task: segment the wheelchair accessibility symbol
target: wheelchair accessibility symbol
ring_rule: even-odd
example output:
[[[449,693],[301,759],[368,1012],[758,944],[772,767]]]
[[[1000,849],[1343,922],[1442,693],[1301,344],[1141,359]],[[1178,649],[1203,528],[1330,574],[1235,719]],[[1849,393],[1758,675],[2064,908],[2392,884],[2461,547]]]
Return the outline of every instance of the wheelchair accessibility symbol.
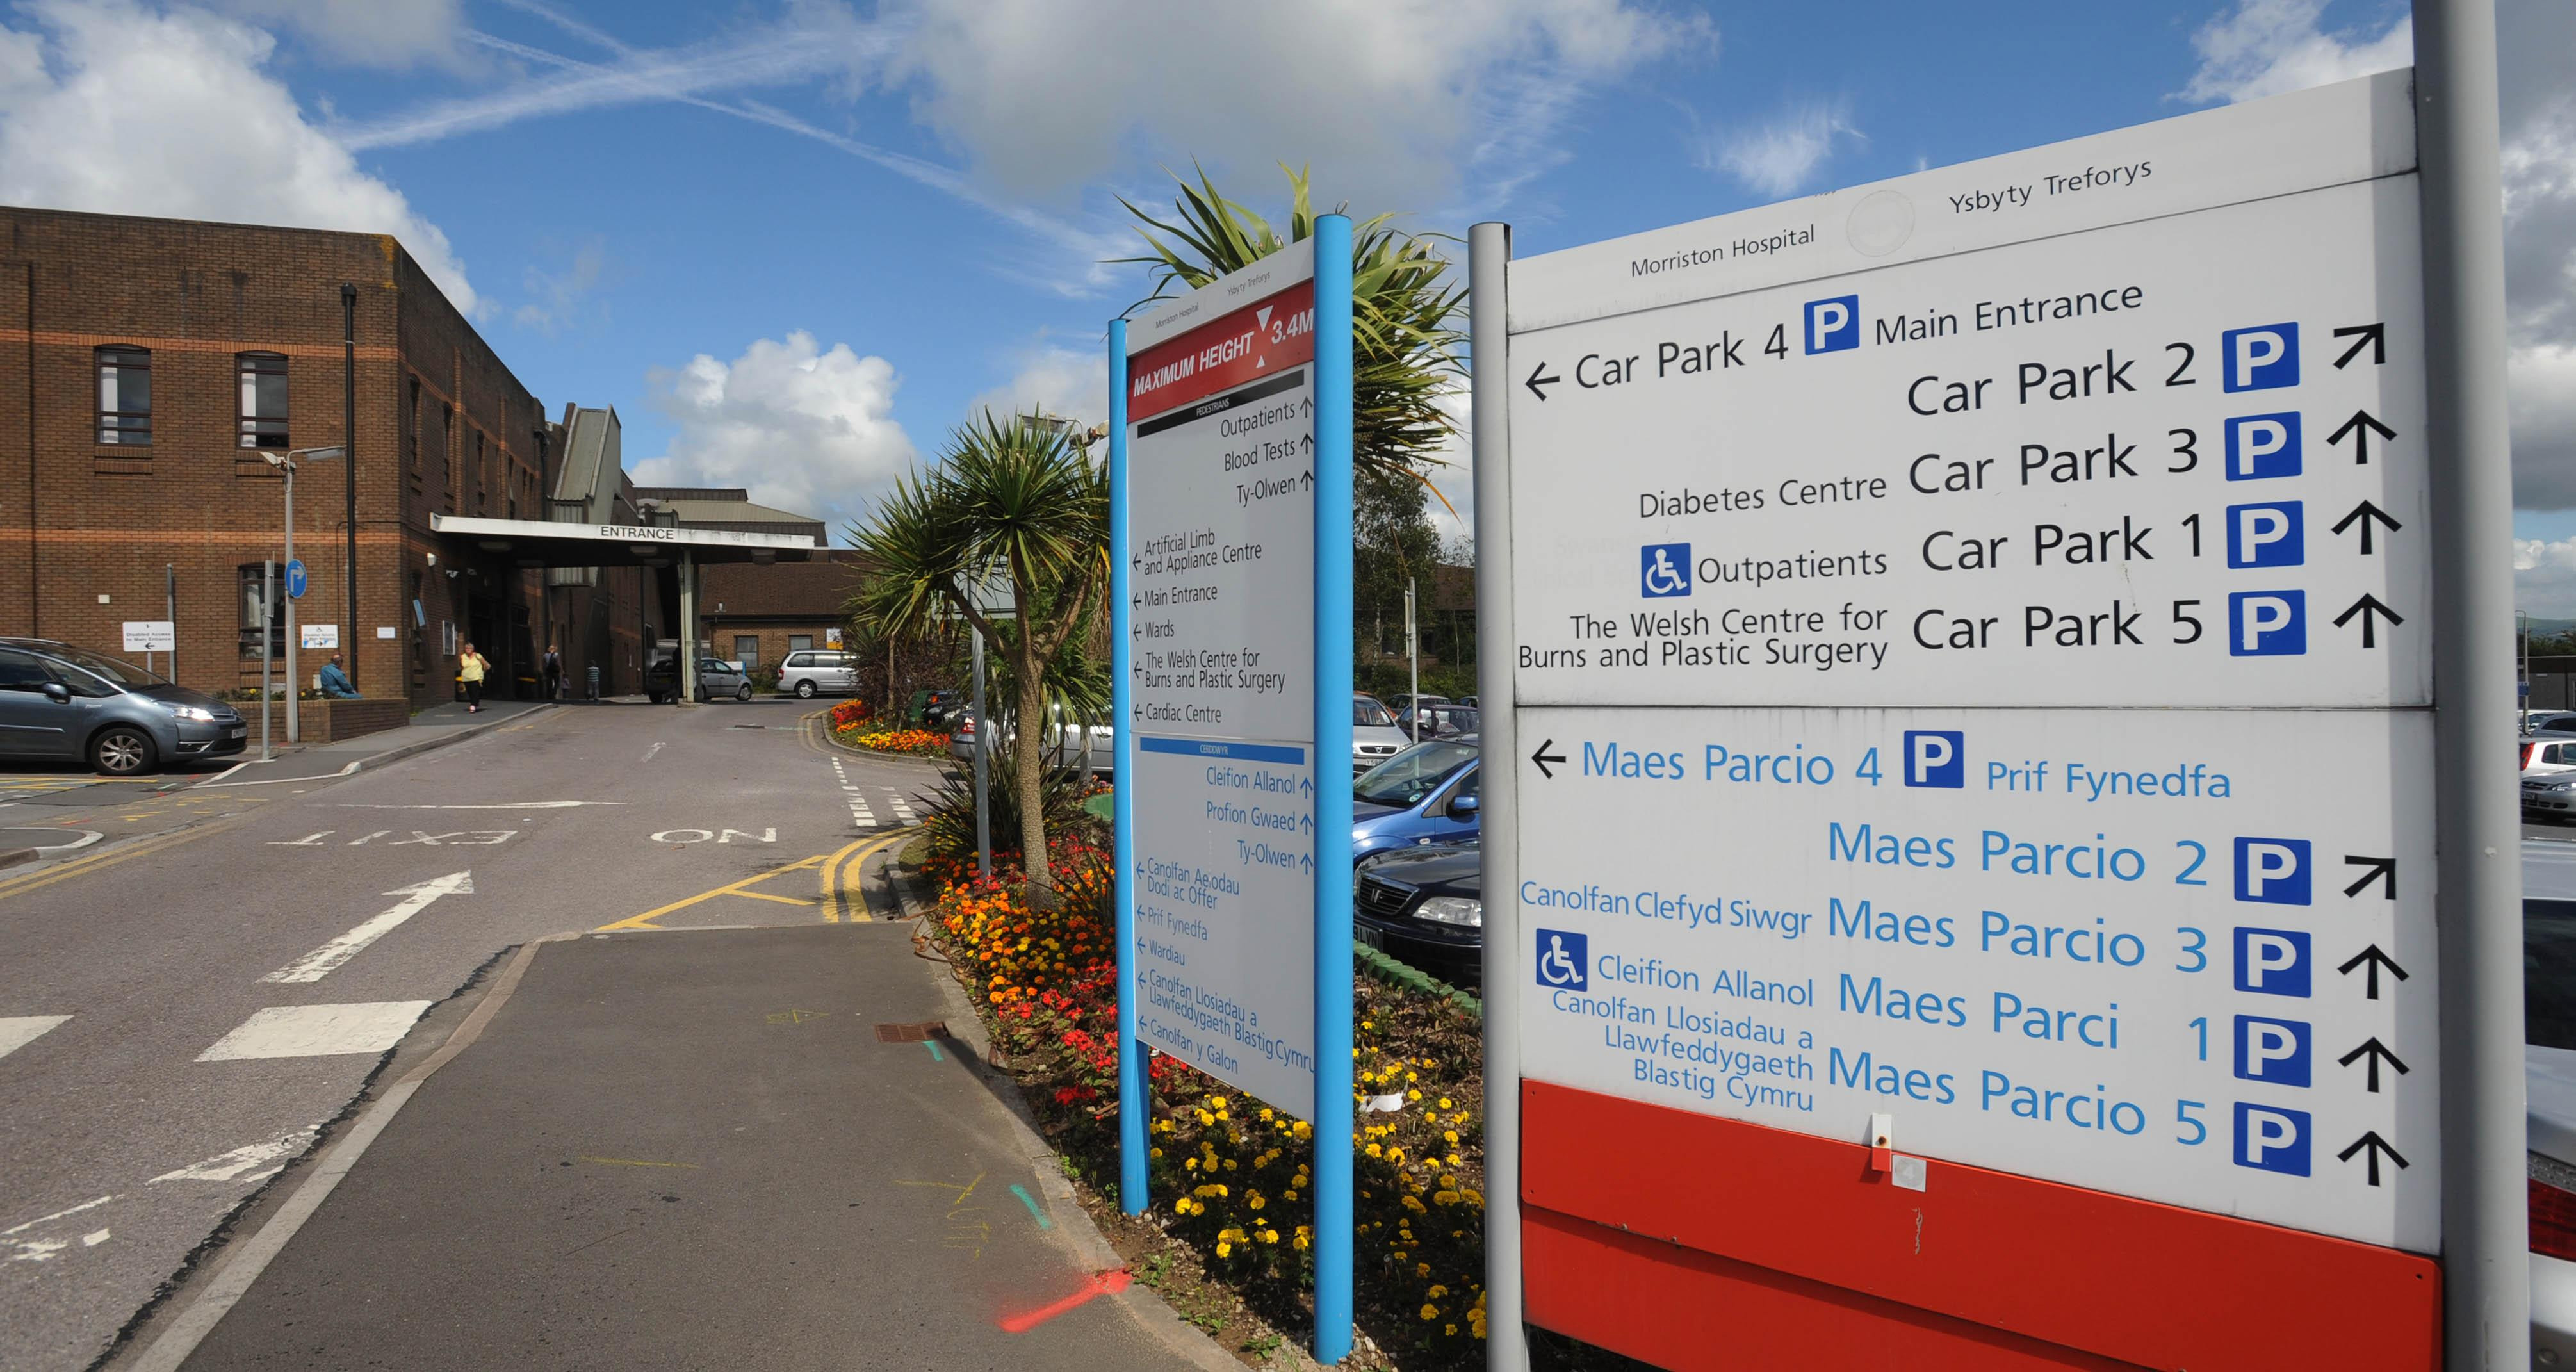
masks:
[[[1685,542],[1642,546],[1641,551],[1641,593],[1647,599],[1690,595],[1691,590],[1690,573],[1691,566],[1690,545]]]
[[[1585,934],[1538,928],[1536,934],[1535,976],[1539,985],[1556,989],[1588,990],[1588,938]]]

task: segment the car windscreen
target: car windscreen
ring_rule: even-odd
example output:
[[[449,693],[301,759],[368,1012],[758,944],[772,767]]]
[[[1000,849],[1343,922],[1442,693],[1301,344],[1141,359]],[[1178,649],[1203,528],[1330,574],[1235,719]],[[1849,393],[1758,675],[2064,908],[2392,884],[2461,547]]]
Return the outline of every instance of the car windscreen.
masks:
[[[132,690],[173,684],[166,678],[129,663],[76,648],[55,649],[53,655],[119,686]]]
[[[1422,801],[1460,767],[1476,759],[1477,747],[1453,742],[1429,742],[1412,747],[1369,770],[1353,783],[1354,801],[1408,810]]]
[[[1395,727],[1394,716],[1382,705],[1373,700],[1360,699],[1353,702],[1353,725],[1359,727]]]

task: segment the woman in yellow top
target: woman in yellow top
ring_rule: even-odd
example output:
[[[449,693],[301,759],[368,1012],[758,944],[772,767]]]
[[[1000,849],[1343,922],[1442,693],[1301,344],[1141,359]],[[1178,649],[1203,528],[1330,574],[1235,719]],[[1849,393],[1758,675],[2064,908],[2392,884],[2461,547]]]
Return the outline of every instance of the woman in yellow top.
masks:
[[[459,678],[467,696],[469,712],[479,712],[485,677],[489,667],[488,661],[476,651],[475,646],[469,641],[463,645],[460,657]]]

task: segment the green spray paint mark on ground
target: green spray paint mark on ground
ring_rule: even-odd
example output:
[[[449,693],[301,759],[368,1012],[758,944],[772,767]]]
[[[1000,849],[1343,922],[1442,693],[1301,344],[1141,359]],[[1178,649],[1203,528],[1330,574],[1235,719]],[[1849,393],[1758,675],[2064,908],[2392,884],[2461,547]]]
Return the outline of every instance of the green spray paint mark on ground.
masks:
[[[1015,1184],[1009,1189],[1027,1208],[1041,1229],[1049,1229],[1053,1227],[1050,1219],[1043,1213],[1038,1205],[1023,1186]]]
[[[922,1041],[933,1061],[944,1061],[945,1057],[936,1041],[926,1039]]]

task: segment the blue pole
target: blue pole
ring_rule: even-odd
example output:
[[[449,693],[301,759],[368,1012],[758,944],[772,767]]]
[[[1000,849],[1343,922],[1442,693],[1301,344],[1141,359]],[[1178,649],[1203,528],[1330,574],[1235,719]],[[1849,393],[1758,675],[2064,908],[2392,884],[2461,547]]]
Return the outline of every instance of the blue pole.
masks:
[[[1119,1053],[1120,1203],[1127,1214],[1142,1214],[1149,1202],[1146,1069],[1146,1048],[1137,1038],[1134,896],[1133,802],[1137,776],[1133,763],[1136,753],[1132,697],[1128,407],[1127,400],[1127,321],[1110,320],[1107,340],[1111,587],[1113,607],[1113,722],[1119,749],[1113,785],[1114,920],[1119,979],[1117,1029]]]
[[[1324,1364],[1337,1364],[1351,1351],[1353,1326],[1353,953],[1350,867],[1353,653],[1353,330],[1351,225],[1347,215],[1319,216],[1314,228],[1314,411],[1315,853],[1314,891],[1315,1005],[1315,1358]]]

